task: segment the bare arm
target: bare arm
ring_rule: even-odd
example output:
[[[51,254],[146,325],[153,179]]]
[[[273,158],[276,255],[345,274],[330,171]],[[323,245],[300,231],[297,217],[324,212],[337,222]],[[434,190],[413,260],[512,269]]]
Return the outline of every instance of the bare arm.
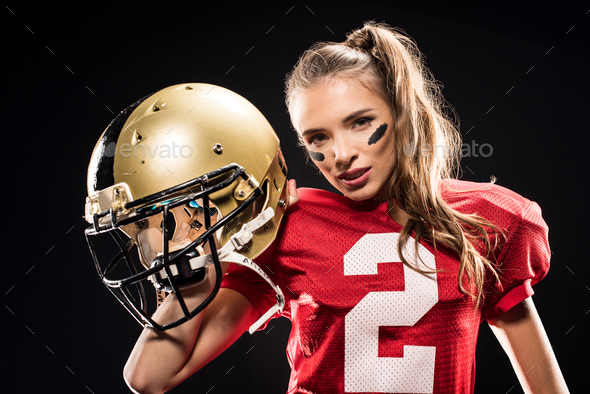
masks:
[[[234,290],[222,288],[216,297],[206,309],[189,321],[177,327],[161,332],[144,329],[137,341],[124,368],[125,381],[135,393],[161,393],[169,390],[182,382],[220,354],[239,338],[260,316],[259,311],[242,295]],[[208,281],[198,286],[181,290],[188,309],[193,310],[210,294],[215,278],[214,268],[210,265]],[[171,322],[183,316],[175,294],[170,294],[159,307],[152,318],[159,323]],[[287,187],[290,200],[289,205],[294,206],[299,200],[295,180],[289,180]],[[223,272],[227,269],[228,264],[222,262]]]
[[[530,297],[508,311],[489,322],[491,328],[510,359],[518,378],[525,393],[533,393],[537,394],[544,393],[569,393],[568,389],[541,321],[533,302]]]
[[[179,384],[220,354],[239,338],[260,315],[260,314],[244,296],[234,290],[222,288],[209,306],[202,312],[186,323],[163,332],[144,329],[137,341],[124,368],[125,381],[134,392],[143,393],[164,393]],[[182,316],[182,312],[174,294],[170,294],[152,317],[158,322],[170,322]],[[211,291],[209,285],[182,290],[185,301],[189,309],[193,309],[201,303]]]

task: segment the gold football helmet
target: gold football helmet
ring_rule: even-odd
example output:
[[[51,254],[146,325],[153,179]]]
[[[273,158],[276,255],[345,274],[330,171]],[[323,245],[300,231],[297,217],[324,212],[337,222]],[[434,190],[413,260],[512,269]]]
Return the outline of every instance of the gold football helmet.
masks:
[[[102,134],[95,147],[89,164],[85,218],[92,225],[84,232],[100,278],[126,308],[143,326],[164,330],[177,326],[193,317],[212,301],[219,289],[222,278],[220,260],[248,266],[262,276],[277,291],[277,305],[270,310],[251,328],[251,333],[284,305],[281,291],[252,260],[265,250],[275,238],[288,201],[286,188],[287,170],[276,134],[264,116],[248,101],[241,96],[220,86],[198,83],[190,83],[171,86],[144,97],[119,113]],[[158,324],[151,319],[151,305],[144,286],[146,280],[152,282],[158,291],[175,292],[185,317],[166,324]],[[179,289],[205,280],[210,264],[215,266],[216,277],[214,289],[205,302],[192,311],[188,310]],[[98,246],[97,236],[109,234],[116,247]]]

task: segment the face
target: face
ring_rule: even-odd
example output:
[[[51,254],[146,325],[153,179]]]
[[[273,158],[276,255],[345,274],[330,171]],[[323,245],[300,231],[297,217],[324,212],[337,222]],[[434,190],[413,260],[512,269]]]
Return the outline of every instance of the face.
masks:
[[[384,200],[383,188],[390,178],[395,165],[393,119],[388,105],[378,94],[350,79],[337,79],[326,82],[322,82],[307,90],[297,93],[293,100],[290,108],[291,118],[295,128],[303,140],[311,158],[329,182],[337,189],[352,200],[359,201],[374,199]]]

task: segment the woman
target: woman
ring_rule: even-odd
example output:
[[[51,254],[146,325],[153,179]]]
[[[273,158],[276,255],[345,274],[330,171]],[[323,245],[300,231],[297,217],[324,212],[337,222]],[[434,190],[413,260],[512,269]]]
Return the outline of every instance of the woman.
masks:
[[[535,203],[499,186],[446,179],[454,168],[460,140],[458,131],[443,113],[442,98],[411,40],[385,25],[368,23],[341,43],[320,43],[304,53],[288,78],[286,103],[294,126],[313,163],[343,196],[311,189],[300,189],[301,202],[292,182],[289,190],[293,203],[276,240],[256,261],[283,290],[287,301],[282,315],[291,318],[293,326],[287,351],[292,370],[288,392],[323,393],[341,392],[448,393],[473,392],[475,346],[480,322],[485,317],[508,354],[525,392],[568,392],[533,302],[531,286],[541,280],[548,270],[547,228]],[[174,387],[230,346],[273,303],[274,291],[249,271],[230,265],[219,294],[204,312],[183,325],[163,333],[144,330],[126,364],[125,376],[130,387],[139,392],[162,392]],[[154,320],[168,321],[180,315],[172,293],[154,315]],[[209,294],[210,284],[183,290],[184,300],[197,305]]]

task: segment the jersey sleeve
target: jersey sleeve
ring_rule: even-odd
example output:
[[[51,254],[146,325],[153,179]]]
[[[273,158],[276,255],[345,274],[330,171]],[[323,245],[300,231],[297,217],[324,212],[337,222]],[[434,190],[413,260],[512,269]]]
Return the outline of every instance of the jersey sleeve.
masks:
[[[269,284],[260,276],[252,270],[247,267],[231,264],[225,274],[221,284],[221,288],[229,288],[238,292],[248,299],[261,315],[265,314],[269,309],[275,305],[277,301],[275,292]],[[272,243],[269,248],[253,261],[268,275],[270,279],[284,291],[278,282],[279,276],[274,273],[272,267],[274,261],[270,259],[277,254],[273,252],[274,246]],[[267,327],[267,322],[258,330],[262,330]],[[278,314],[272,317],[278,316]]]
[[[282,312],[278,312],[272,318],[283,316],[290,318],[290,294],[286,285],[283,280],[283,271],[290,260],[292,245],[293,233],[298,231],[298,213],[300,207],[296,206],[291,208],[286,212],[275,239],[262,253],[253,260],[266,274],[276,286],[280,288],[286,301]],[[230,264],[221,283],[221,288],[229,288],[238,292],[248,299],[262,316],[277,303],[277,295],[273,288],[259,275],[249,268],[235,264]],[[266,328],[267,322],[259,330]]]
[[[498,316],[507,311],[525,299],[534,294],[532,286],[539,282],[548,272],[551,253],[548,240],[548,228],[542,217],[540,207],[534,201],[528,201],[522,208],[520,216],[508,230],[507,238],[496,260],[496,265],[500,278],[500,283],[493,284],[487,289],[484,304],[484,317],[489,320]]]
[[[289,287],[293,285],[294,277],[298,277],[305,262],[313,251],[309,246],[311,235],[309,227],[310,220],[316,220],[314,208],[318,203],[331,205],[335,204],[332,193],[306,188],[299,188],[300,201],[294,206],[288,208],[283,218],[275,239],[264,252],[253,260],[282,291],[285,301],[284,309],[273,317],[283,316],[291,319],[291,302],[295,295]],[[243,294],[262,315],[277,303],[275,290],[261,277],[253,271],[246,267],[231,264],[224,277],[221,287],[230,288]],[[316,225],[316,231],[322,231],[323,227]],[[335,196],[339,199],[343,199],[344,197]]]
[[[235,272],[226,273],[222,281],[221,288],[228,288],[236,291],[240,293],[249,300],[252,304],[259,312],[261,316],[272,307],[273,303],[267,298],[267,294],[254,284],[243,277],[248,276],[246,272],[241,273],[233,271]],[[239,267],[243,269],[245,267]]]

